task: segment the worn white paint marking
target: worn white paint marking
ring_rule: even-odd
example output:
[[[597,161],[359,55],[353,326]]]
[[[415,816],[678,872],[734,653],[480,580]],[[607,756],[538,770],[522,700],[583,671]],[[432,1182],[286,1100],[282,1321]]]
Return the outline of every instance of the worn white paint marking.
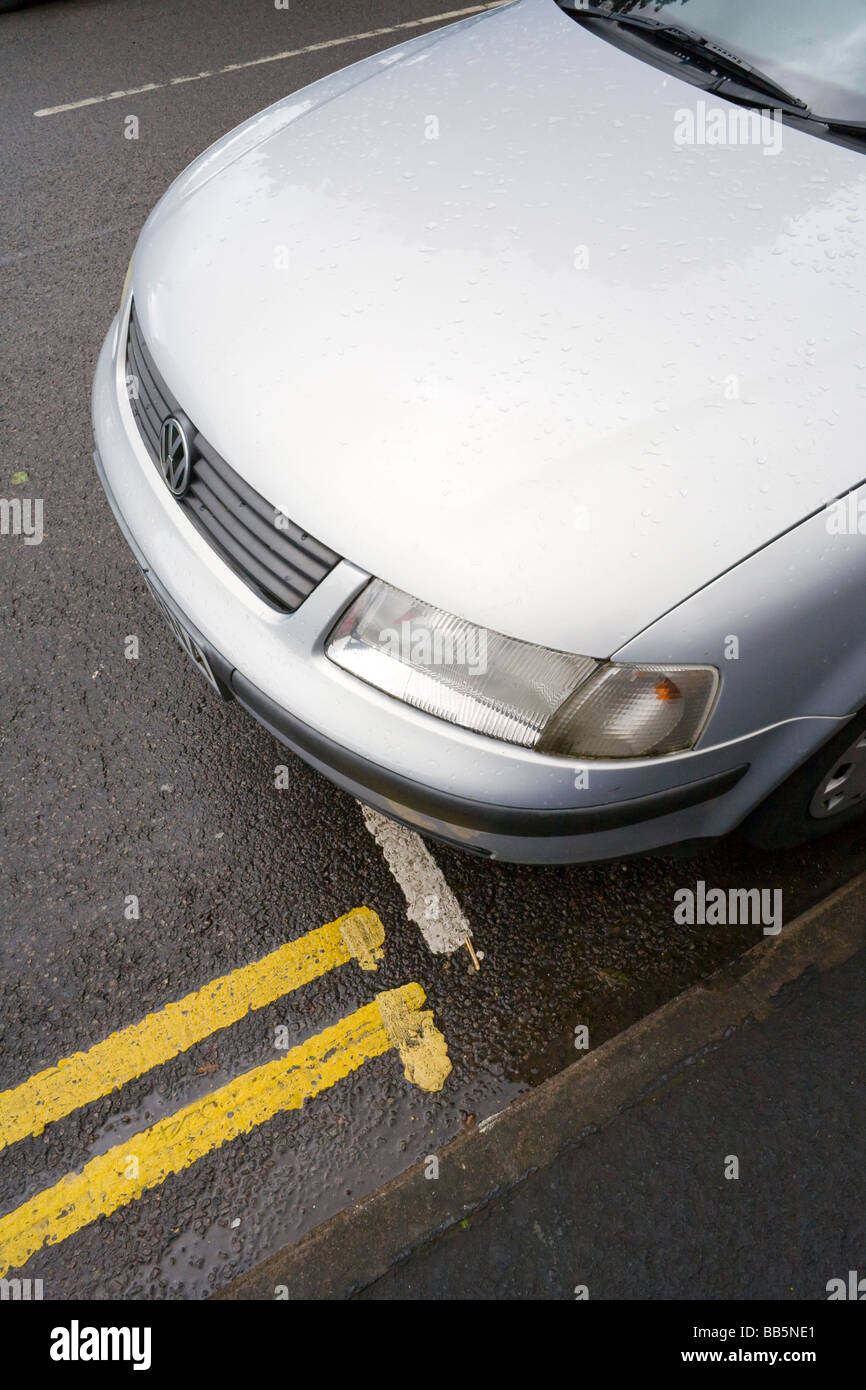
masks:
[[[148,83],[140,86],[108,93],[38,110],[33,113],[35,117],[45,117],[115,100],[242,70],[260,65],[281,61],[337,46],[353,43],[441,22],[452,21],[498,7],[506,0],[493,0],[493,2],[442,13],[319,42],[299,48],[236,63],[186,76],[178,76],[165,81]]]
[[[479,1132],[486,1133],[491,1129],[503,1115],[506,1111],[500,1111],[481,1120],[478,1125]]]
[[[59,250],[66,250],[72,247],[109,236],[119,238],[128,237],[128,232],[122,227],[118,226],[99,229],[71,237],[49,242],[42,242],[27,248],[0,256],[0,267],[13,264],[26,259],[47,254]]]
[[[420,837],[414,832],[360,803],[366,827],[380,846],[387,863],[406,900],[407,914],[419,927],[430,950],[435,953],[449,954],[464,945],[472,931],[451,889]]]

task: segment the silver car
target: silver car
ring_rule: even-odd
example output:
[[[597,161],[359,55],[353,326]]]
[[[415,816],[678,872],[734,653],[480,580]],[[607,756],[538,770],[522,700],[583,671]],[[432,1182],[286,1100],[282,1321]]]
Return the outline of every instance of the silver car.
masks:
[[[145,222],[97,368],[92,398],[97,469],[118,521],[176,636],[221,697],[237,700],[293,751],[353,796],[422,832],[491,858],[548,864],[601,859],[708,840],[742,825],[760,844],[781,845],[824,833],[859,814],[866,787],[866,505],[860,505],[866,427],[866,24],[861,0],[625,0],[601,6],[514,0],[360,62],[278,102],[213,145],[176,180]]]

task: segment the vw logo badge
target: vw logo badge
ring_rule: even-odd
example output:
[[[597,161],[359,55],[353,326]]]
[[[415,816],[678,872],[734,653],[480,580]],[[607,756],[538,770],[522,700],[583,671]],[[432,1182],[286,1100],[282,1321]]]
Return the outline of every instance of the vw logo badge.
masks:
[[[189,487],[191,467],[191,455],[189,438],[184,426],[175,416],[169,416],[163,421],[160,434],[160,468],[169,490],[177,497],[183,496]]]

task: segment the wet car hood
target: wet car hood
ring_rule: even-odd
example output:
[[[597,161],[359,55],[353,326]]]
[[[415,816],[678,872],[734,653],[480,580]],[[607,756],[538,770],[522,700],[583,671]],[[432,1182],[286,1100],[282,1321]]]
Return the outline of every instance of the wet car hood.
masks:
[[[140,239],[133,276],[138,315],[157,364],[198,428],[256,489],[347,559],[427,601],[512,636],[603,657],[681,600],[866,475],[862,451],[866,380],[863,231],[866,220],[866,163],[861,155],[785,126],[778,154],[768,144],[680,145],[681,111],[731,107],[611,46],[562,14],[552,0],[521,0],[373,58],[280,103],[207,152],[171,189],[152,214]]]

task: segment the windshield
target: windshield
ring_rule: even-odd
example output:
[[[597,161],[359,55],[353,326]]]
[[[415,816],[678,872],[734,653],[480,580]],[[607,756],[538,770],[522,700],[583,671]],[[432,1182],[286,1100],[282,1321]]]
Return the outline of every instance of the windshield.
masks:
[[[607,0],[603,3],[584,2],[579,8],[590,12],[595,9],[611,14],[629,14],[673,24],[680,23],[727,48],[767,74],[801,100],[818,116],[844,121],[866,121],[866,0]]]

